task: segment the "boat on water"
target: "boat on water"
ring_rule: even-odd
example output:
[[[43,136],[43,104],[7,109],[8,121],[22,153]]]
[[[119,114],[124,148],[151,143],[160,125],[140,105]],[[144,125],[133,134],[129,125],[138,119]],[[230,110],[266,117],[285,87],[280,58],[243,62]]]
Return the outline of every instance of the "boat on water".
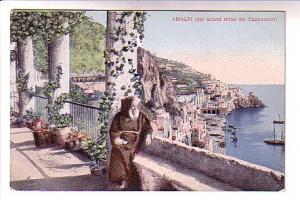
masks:
[[[236,134],[236,129],[238,128],[234,127],[233,126],[233,131],[231,133],[231,137],[229,138],[233,141],[231,142],[237,142],[238,138]]]
[[[236,135],[230,137],[233,142],[236,142],[238,139]]]
[[[220,133],[209,133],[209,136],[220,136],[224,137],[224,135]]]
[[[284,125],[286,121],[280,120],[280,116],[279,115],[279,120],[273,120],[273,139],[266,140],[264,141],[266,144],[275,145],[285,145],[284,135],[284,131],[283,128],[285,127],[282,127],[281,135],[281,139],[277,139],[276,136],[276,125]]]
[[[273,119],[273,124],[284,124],[285,122],[286,121],[274,120]]]
[[[237,127],[236,129],[235,125],[228,125],[227,131],[232,133],[236,131]]]
[[[283,140],[279,140],[275,139],[276,140],[267,140],[263,141],[267,144],[276,145],[285,145],[285,142]]]

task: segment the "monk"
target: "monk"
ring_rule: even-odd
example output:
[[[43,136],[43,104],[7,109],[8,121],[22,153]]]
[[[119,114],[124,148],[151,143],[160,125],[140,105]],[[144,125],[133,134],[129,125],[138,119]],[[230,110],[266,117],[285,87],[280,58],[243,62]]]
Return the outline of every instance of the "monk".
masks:
[[[139,99],[134,97],[127,97],[121,101],[121,111],[117,113],[114,117],[109,131],[112,148],[111,153],[109,169],[109,179],[111,187],[116,190],[129,190],[133,188],[138,191],[139,185],[139,178],[135,167],[133,163],[134,156],[140,149],[143,144],[148,145],[151,143],[151,135],[153,130],[148,119],[143,113],[138,110]]]

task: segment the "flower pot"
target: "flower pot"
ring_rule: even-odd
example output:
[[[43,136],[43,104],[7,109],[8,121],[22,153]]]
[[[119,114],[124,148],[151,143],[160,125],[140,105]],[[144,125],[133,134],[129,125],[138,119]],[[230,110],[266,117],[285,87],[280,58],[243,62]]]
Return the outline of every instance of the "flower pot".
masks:
[[[72,132],[70,127],[64,127],[62,128],[54,128],[52,132],[56,135],[56,143],[58,146],[63,148],[66,145],[68,133]]]
[[[55,138],[56,138],[54,134],[48,130],[49,131],[47,131],[45,136],[47,145],[54,145],[55,143]]]
[[[41,130],[35,130],[37,131],[33,131],[34,139],[35,146],[38,147],[46,146],[47,142],[46,144],[46,140],[45,136]]]

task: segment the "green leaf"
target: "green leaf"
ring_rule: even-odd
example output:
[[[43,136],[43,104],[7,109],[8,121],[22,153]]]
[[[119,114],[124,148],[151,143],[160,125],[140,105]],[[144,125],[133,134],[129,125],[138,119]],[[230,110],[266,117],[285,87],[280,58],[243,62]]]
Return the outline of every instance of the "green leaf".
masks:
[[[125,90],[126,88],[126,86],[124,84],[121,88],[121,90]]]

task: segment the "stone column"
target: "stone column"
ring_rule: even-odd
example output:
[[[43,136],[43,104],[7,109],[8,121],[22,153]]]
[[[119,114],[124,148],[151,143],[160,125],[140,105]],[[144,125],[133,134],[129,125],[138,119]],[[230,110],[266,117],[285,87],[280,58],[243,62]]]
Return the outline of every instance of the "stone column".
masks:
[[[16,42],[14,42],[10,44],[11,57],[13,54],[14,58],[10,60],[10,104],[14,112],[19,112],[18,105],[18,100],[19,102],[18,96],[18,92],[16,82],[16,75],[17,77],[16,69],[17,65],[16,56],[16,46],[17,48]]]
[[[135,89],[133,87],[134,82],[131,81],[133,74],[128,71],[132,69],[137,70],[137,47],[133,47],[133,51],[128,50],[128,52],[122,51],[123,55],[121,56],[114,54],[114,50],[118,52],[128,45],[127,41],[132,41],[133,37],[129,33],[134,33],[137,40],[137,32],[134,28],[134,20],[133,22],[134,13],[129,16],[125,17],[125,23],[120,24],[115,21],[121,17],[122,11],[108,11],[107,21],[106,44],[107,60],[114,62],[111,66],[106,65],[106,87],[110,92],[114,92],[116,94],[109,117],[111,119],[116,113],[120,109],[121,103],[120,105],[121,100],[127,96],[134,96]],[[121,39],[117,41],[113,40],[113,37],[116,36],[113,32],[119,28],[125,28],[128,35],[121,37],[126,41],[124,45]],[[121,57],[123,57],[126,59],[126,63],[124,63],[123,70],[119,73],[118,77],[113,77],[111,74],[117,71],[117,67],[120,66],[121,61]],[[114,87],[115,91],[110,91],[107,83],[115,83]],[[119,64],[116,63],[117,58],[119,58]],[[132,64],[127,63],[129,58]]]
[[[53,100],[57,99],[62,93],[69,93],[70,89],[70,65],[69,38],[69,34],[65,34],[60,37],[52,42],[49,46],[48,50],[49,62],[49,80],[53,80],[55,77],[57,73],[58,66],[61,66],[62,70],[62,75],[60,81],[60,88],[58,88],[55,92]],[[63,108],[60,112],[61,114],[66,113],[70,113],[70,106],[69,104],[65,104]]]
[[[31,89],[35,90],[35,77],[34,79],[35,73],[34,65],[33,48],[32,38],[33,37],[29,36],[23,40],[18,42],[17,45],[17,53],[18,57],[17,64],[19,69],[24,69],[24,75],[29,75],[29,77],[27,85],[27,90]],[[19,111],[22,117],[24,115],[26,110],[34,109],[34,98],[29,98],[28,95],[23,92],[19,92]]]
[[[133,52],[129,51],[123,53],[122,57],[125,57],[126,61],[123,68],[123,73],[120,73],[118,77],[113,77],[111,74],[117,70],[117,66],[119,66],[116,61],[119,56],[119,62],[121,62],[120,56],[117,55],[113,52],[119,52],[127,43],[123,44],[121,40],[115,41],[114,38],[116,36],[114,32],[119,28],[125,28],[128,35],[122,37],[126,41],[131,39],[129,33],[133,33],[137,35],[135,30],[133,28],[133,13],[130,17],[125,17],[126,24],[121,24],[116,22],[123,12],[119,11],[108,11],[107,14],[106,42],[106,61],[110,61],[115,63],[111,65],[106,64],[106,89],[110,94],[115,93],[115,98],[113,102],[112,106],[109,112],[108,121],[107,125],[109,130],[112,120],[114,116],[119,110],[121,106],[121,99],[125,98],[125,93],[130,89],[131,91],[127,93],[127,96],[134,96],[135,91],[133,87],[134,82],[130,82],[133,76],[129,71],[133,65],[133,69],[137,70],[137,47],[133,48]],[[111,144],[109,134],[107,140],[108,155],[107,160],[107,164],[109,164],[111,148]],[[132,66],[128,64],[127,60],[131,58]],[[112,82],[114,90],[110,87]]]

